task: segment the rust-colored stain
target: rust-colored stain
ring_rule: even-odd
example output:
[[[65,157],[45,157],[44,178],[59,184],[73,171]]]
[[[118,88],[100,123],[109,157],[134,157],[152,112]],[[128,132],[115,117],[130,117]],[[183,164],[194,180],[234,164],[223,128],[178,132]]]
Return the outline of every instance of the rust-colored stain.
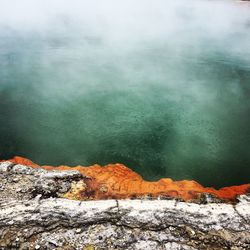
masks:
[[[40,167],[47,170],[72,170],[72,169],[80,171],[86,178],[78,182],[73,182],[71,190],[64,196],[73,199],[109,199],[113,198],[117,199],[128,198],[133,198],[147,196],[155,197],[164,196],[180,198],[187,201],[199,198],[202,193],[209,193],[219,198],[227,200],[234,200],[237,195],[244,194],[250,191],[250,184],[246,184],[237,186],[225,187],[218,190],[213,188],[208,188],[204,187],[195,181],[190,180],[174,181],[169,178],[164,178],[157,181],[146,181],[138,174],[132,170],[121,164],[109,164],[105,166],[96,165],[85,167],[87,166],[75,166],[77,167],[61,166],[56,167],[50,166],[40,166],[27,159],[20,157],[15,157],[9,161],[18,164],[22,164],[36,168]]]

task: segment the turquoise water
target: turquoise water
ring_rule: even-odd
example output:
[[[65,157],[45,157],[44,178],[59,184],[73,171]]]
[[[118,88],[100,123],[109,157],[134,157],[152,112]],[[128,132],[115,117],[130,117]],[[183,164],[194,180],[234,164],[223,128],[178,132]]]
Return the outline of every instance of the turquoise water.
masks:
[[[8,158],[18,155],[29,158],[40,164],[90,165],[95,163],[104,164],[116,162],[123,163],[141,174],[145,179],[154,180],[164,177],[170,177],[174,179],[195,179],[204,185],[217,187],[247,183],[250,179],[250,6],[229,1],[149,1],[76,1],[74,5],[66,1],[37,1],[36,4],[26,0],[21,3],[13,0],[8,3],[0,2],[0,158]]]

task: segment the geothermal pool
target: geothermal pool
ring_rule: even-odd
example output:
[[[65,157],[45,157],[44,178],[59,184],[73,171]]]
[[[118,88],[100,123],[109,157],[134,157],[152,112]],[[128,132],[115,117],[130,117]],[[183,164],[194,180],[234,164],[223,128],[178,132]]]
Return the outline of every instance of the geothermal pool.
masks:
[[[171,0],[82,1],[50,0],[36,1],[27,0],[19,1],[0,1],[0,159],[7,159],[17,155],[29,158],[40,164],[61,165],[85,165],[115,163],[122,163],[139,173],[147,180],[156,180],[163,177],[170,177],[176,180],[193,179],[204,185],[217,187],[247,183],[250,179],[250,5],[237,1]]]

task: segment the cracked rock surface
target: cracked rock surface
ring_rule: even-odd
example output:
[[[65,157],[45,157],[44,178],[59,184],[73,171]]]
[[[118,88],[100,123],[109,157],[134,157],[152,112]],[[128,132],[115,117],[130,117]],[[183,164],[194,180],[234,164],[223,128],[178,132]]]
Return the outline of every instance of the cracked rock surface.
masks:
[[[180,249],[250,249],[250,196],[246,195],[239,196],[237,203],[218,203],[212,200],[203,204],[191,203],[175,200],[116,200],[82,201],[65,199],[64,195],[72,189],[72,183],[84,182],[86,177],[77,171],[49,171],[42,169],[34,168],[3,161],[0,165],[0,249],[79,249],[83,250],[98,249]]]

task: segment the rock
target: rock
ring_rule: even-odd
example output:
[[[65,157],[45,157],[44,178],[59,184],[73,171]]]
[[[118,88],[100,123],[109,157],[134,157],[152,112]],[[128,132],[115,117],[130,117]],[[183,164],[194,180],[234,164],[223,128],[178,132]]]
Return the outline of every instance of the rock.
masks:
[[[181,181],[174,181],[169,178],[164,178],[158,181],[154,182],[145,181],[141,176],[125,166],[121,164],[109,164],[103,167],[98,165],[95,165],[87,167],[80,166],[74,167],[61,166],[57,167],[47,166],[40,166],[27,159],[19,157],[12,158],[7,164],[10,162],[17,165],[13,167],[13,171],[30,171],[32,174],[34,169],[41,171],[40,176],[44,175],[45,179],[65,178],[63,171],[57,171],[41,172],[44,170],[67,170],[67,176],[75,179],[80,172],[85,178],[84,182],[80,183],[75,183],[75,189],[68,193],[66,197],[73,199],[89,200],[90,199],[109,199],[113,198],[117,199],[132,198],[141,198],[148,199],[160,197],[165,199],[170,198],[175,198],[187,201],[194,200],[202,203],[219,202],[225,200],[235,200],[238,195],[244,194],[250,192],[250,184],[246,184],[238,186],[226,187],[217,190],[213,188],[207,188],[194,181],[189,181],[185,180]],[[19,165],[22,164],[30,167],[29,170],[21,169],[23,168]],[[71,170],[77,170],[75,172]]]
[[[21,246],[29,243],[31,239],[30,235],[27,238],[27,228],[37,228],[31,240],[44,249],[55,249],[52,247],[62,247],[70,245],[77,249],[82,249],[86,246],[92,245],[99,249],[148,249],[220,249],[224,247],[243,249],[250,249],[250,223],[245,219],[249,217],[250,203],[245,201],[237,203],[237,209],[241,210],[241,215],[232,204],[208,204],[202,205],[171,200],[127,200],[87,201],[82,202],[59,198],[49,198],[40,200],[19,201],[15,200],[1,201],[0,208],[0,235],[8,235],[9,241],[5,246],[3,240],[0,240],[0,246],[9,247],[13,241],[17,241],[16,234],[20,235],[18,239],[22,239]]]
[[[211,194],[201,193],[199,201],[189,202],[163,195],[158,199],[149,193],[141,194],[141,199],[126,200],[115,200],[117,199],[84,201],[88,195],[89,199],[95,195],[91,192],[109,193],[111,188],[104,179],[103,183],[95,181],[76,169],[59,171],[42,169],[3,161],[0,165],[0,183],[3,188],[0,192],[0,249],[110,249],[163,249],[250,249],[250,196],[246,194],[237,197],[234,203],[227,203]],[[95,171],[99,170],[103,173],[99,167],[94,167]],[[122,166],[123,172],[122,176],[127,170]],[[172,183],[168,179],[166,183]]]
[[[0,173],[4,173],[9,171],[11,167],[15,165],[15,164],[9,161],[4,161],[6,162],[0,162],[1,166],[0,164],[1,168],[0,166]]]
[[[35,168],[30,167],[18,164],[16,165],[10,162],[0,162],[0,199],[6,199],[10,197],[18,199],[31,199],[40,194],[43,198],[48,197],[60,197],[67,193],[71,189],[72,181],[78,181],[84,176],[78,171],[71,170],[69,171],[48,171],[43,169]]]

